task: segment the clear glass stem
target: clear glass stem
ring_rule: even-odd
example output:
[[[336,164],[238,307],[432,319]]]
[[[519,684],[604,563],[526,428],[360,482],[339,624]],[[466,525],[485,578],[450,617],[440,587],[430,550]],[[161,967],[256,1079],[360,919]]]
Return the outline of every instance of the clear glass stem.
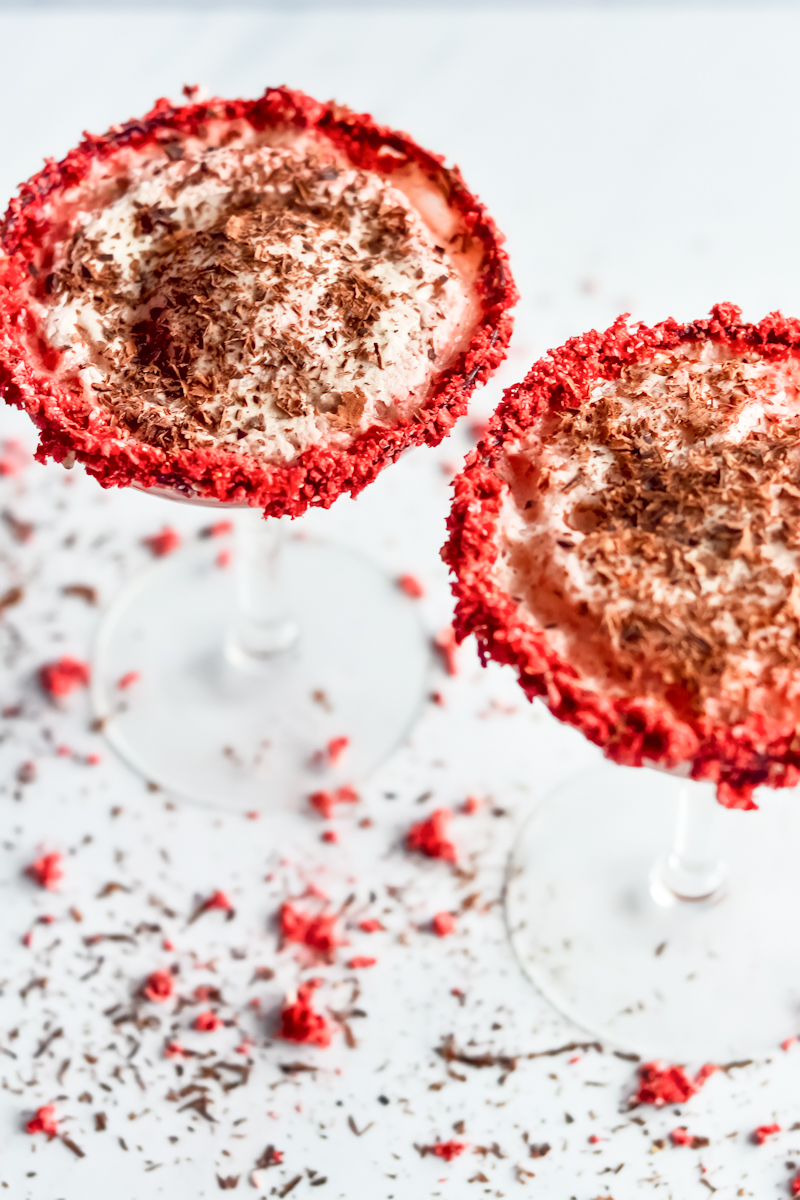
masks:
[[[713,785],[682,779],[679,784],[678,809],[672,848],[666,857],[658,860],[651,873],[651,891],[658,903],[671,903],[677,900],[693,901],[715,899],[723,889],[727,874],[725,864],[715,856],[713,848],[715,819],[719,816]]]
[[[264,519],[259,509],[247,509],[238,514],[236,523],[235,560],[237,591],[237,609],[227,638],[226,656],[233,665],[245,669],[258,670],[277,656],[285,654],[296,645],[299,635],[298,626],[290,614],[282,581],[282,548],[285,536],[284,522],[277,519]]]

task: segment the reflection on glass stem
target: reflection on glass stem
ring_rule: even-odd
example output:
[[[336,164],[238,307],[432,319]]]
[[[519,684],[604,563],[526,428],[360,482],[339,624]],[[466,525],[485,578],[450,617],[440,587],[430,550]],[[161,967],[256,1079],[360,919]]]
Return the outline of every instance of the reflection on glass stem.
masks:
[[[669,854],[655,863],[650,875],[651,893],[658,904],[670,904],[680,901],[718,900],[723,893],[727,874],[726,865],[713,854],[713,828],[718,809],[712,784],[683,779],[679,781],[678,809],[673,844]]]
[[[298,641],[299,629],[289,612],[282,580],[282,548],[285,537],[285,521],[272,518],[265,520],[260,509],[245,509],[236,516],[235,558],[237,606],[226,640],[226,657],[231,664],[242,669],[258,671],[275,658],[290,651]]]

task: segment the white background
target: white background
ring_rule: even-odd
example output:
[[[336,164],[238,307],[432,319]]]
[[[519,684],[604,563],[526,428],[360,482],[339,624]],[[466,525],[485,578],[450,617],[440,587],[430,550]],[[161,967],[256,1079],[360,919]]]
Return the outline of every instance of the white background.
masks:
[[[797,1052],[712,1080],[682,1114],[645,1112],[645,1128],[624,1113],[634,1069],[608,1053],[527,1061],[500,1086],[497,1071],[465,1070],[466,1082],[450,1077],[433,1051],[444,1035],[500,1053],[543,1051],[576,1035],[522,979],[505,942],[499,899],[504,859],[516,824],[557,779],[596,760],[596,751],[521,700],[509,672],[481,670],[469,645],[457,680],[438,679],[446,707],[428,708],[409,745],[365,788],[361,809],[338,820],[340,847],[323,846],[300,797],[266,796],[259,824],[149,794],[89,730],[83,696],[49,708],[31,682],[36,666],[62,652],[87,657],[98,611],[60,594],[62,584],[97,585],[104,603],[145,557],[138,540],[168,520],[188,534],[203,525],[203,514],[101,489],[78,474],[32,464],[17,477],[0,478],[0,506],[37,525],[26,546],[0,532],[0,591],[23,582],[27,598],[0,619],[0,705],[23,703],[25,716],[4,721],[0,749],[3,824],[0,1037],[0,1182],[14,1200],[122,1200],[219,1195],[215,1174],[241,1176],[236,1194],[267,1195],[303,1173],[292,1195],[376,1200],[431,1196],[664,1197],[718,1196],[786,1196],[790,1161],[800,1162],[800,1134],[786,1133],[760,1149],[748,1142],[755,1125],[796,1120]],[[282,82],[372,113],[456,162],[504,230],[522,297],[510,360],[474,404],[485,413],[544,349],[627,310],[643,320],[701,317],[715,301],[735,301],[752,320],[775,308],[800,313],[800,76],[797,70],[800,17],[793,9],[709,9],[340,11],[202,14],[2,13],[0,194],[75,143],[83,127],[97,132],[198,81],[217,94],[251,96]],[[349,930],[353,953],[377,955],[379,964],[363,976],[357,1049],[314,1051],[269,1044],[272,1012],[299,975],[290,951],[278,952],[272,918],[281,900],[313,879],[338,902],[355,890],[358,911],[382,917],[390,932],[370,937]],[[160,1058],[161,1033],[114,1026],[104,1010],[128,1003],[144,973],[177,960],[185,986],[213,982],[256,1043],[249,1086],[224,1095],[212,1078],[214,1126],[165,1097],[176,1082],[174,1065]],[[458,464],[470,441],[463,426],[439,451],[408,455],[358,500],[312,516],[318,533],[359,544],[392,571],[413,570],[428,587],[422,615],[433,633],[450,617],[445,573],[437,557],[449,498],[443,464]],[[477,875],[467,884],[438,864],[411,862],[399,849],[403,829],[437,804],[457,804],[469,793],[492,798],[477,817],[457,819],[454,836]],[[86,1158],[20,1131],[32,1107],[57,1098],[58,1111]],[[40,846],[65,851],[68,872],[58,895],[41,894],[19,874]],[[464,1119],[470,1150],[450,1165],[415,1152]],[[442,943],[424,931],[428,917],[479,890],[480,898]],[[186,928],[195,897],[228,889],[239,910],[230,924],[213,914]],[[177,950],[166,956],[155,933],[87,948],[85,934],[132,931],[141,922],[159,922]],[[712,1143],[702,1151],[651,1148],[679,1122]],[[247,1175],[268,1141],[286,1156],[254,1192]],[[180,1035],[233,1061],[240,1034]],[[324,969],[327,1002],[343,1008],[350,991],[343,966]],[[7,411],[0,434],[34,443],[26,420]],[[298,1058],[320,1066],[317,1075],[282,1076],[278,1064]],[[23,949],[19,938],[44,911],[58,918]],[[528,1159],[522,1133],[553,1146],[547,1158]],[[28,758],[39,765],[36,783],[18,787],[15,771]],[[249,985],[254,963],[277,969],[273,983]],[[34,1058],[46,1029],[64,1034]],[[109,880],[132,890],[95,898]],[[306,1167],[328,1178],[313,1192]],[[98,1111],[108,1114],[107,1131],[93,1131]],[[474,1152],[495,1142],[506,1158]],[[81,758],[96,750],[104,761],[91,768]],[[49,981],[20,997],[31,977]],[[152,895],[181,915],[167,918]],[[515,1166],[536,1172],[520,1183]]]

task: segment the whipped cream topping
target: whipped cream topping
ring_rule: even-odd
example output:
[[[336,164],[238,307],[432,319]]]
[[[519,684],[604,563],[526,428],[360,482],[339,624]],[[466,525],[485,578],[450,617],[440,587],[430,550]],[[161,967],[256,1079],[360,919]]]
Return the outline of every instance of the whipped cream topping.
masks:
[[[365,428],[410,417],[428,396],[433,378],[468,341],[478,309],[475,290],[458,255],[441,243],[406,193],[375,172],[360,171],[306,136],[286,145],[170,146],[149,159],[128,162],[113,197],[73,216],[70,235],[60,243],[45,288],[43,324],[49,342],[62,352],[57,373],[76,382],[95,406],[105,409],[121,433],[162,447],[233,448],[273,462],[287,462],[315,442],[346,446]]]
[[[625,367],[619,380],[598,383],[579,410],[553,415],[505,458],[509,485],[498,528],[497,581],[544,632],[549,645],[593,687],[616,695],[658,695],[678,709],[734,723],[754,710],[773,717],[800,716],[800,368],[796,359],[771,364],[755,355],[736,356],[716,343],[707,342],[657,354],[648,363]]]

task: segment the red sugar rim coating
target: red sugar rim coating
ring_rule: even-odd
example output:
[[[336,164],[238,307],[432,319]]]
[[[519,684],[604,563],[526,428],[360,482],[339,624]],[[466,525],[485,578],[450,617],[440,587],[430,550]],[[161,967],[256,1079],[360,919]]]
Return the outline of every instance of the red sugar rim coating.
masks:
[[[176,487],[212,499],[262,507],[267,515],[299,515],[310,505],[328,507],[342,492],[357,494],[409,445],[437,445],[466,410],[468,399],[476,384],[485,382],[504,358],[512,329],[510,310],[517,298],[501,236],[482,204],[467,189],[457,168],[445,168],[442,157],[426,152],[403,133],[376,125],[369,115],[359,115],[332,103],[322,104],[300,92],[278,87],[251,101],[218,99],[177,107],[162,97],[145,117],[115,127],[102,136],[89,135],[59,163],[49,159],[43,169],[20,187],[0,226],[0,247],[9,257],[0,261],[0,396],[29,413],[41,431],[36,459],[62,461],[72,453],[103,486]],[[36,332],[36,318],[25,302],[29,265],[52,233],[46,210],[51,197],[86,180],[96,163],[112,159],[116,151],[136,150],[165,142],[174,133],[202,136],[205,122],[247,122],[256,132],[281,125],[320,133],[355,166],[389,176],[400,167],[415,164],[442,193],[449,207],[459,214],[471,237],[483,245],[484,257],[475,286],[483,312],[466,349],[434,379],[429,397],[410,419],[389,428],[371,426],[346,448],[311,446],[286,465],[264,464],[252,456],[220,449],[167,451],[143,442],[125,438],[86,402],[30,363],[23,340]]]
[[[682,720],[665,701],[648,696],[615,697],[593,690],[547,645],[542,631],[532,626],[514,600],[494,581],[493,570],[498,552],[495,535],[502,499],[508,488],[495,471],[507,448],[518,440],[545,412],[579,408],[597,381],[617,379],[625,365],[645,362],[656,352],[707,339],[726,346],[736,353],[755,353],[775,363],[800,352],[800,322],[773,312],[756,325],[741,322],[741,310],[730,303],[714,306],[710,318],[682,325],[671,319],[653,327],[628,326],[626,313],[602,334],[594,331],[572,339],[536,363],[522,382],[506,391],[483,440],[469,456],[464,470],[454,481],[454,499],[448,522],[449,538],[441,553],[455,577],[451,587],[457,599],[454,626],[459,642],[475,633],[481,659],[512,665],[529,700],[540,695],[556,718],[576,727],[614,762],[630,766],[657,765],[668,769],[688,764],[692,778],[715,782],[719,801],[728,808],[756,808],[751,796],[755,786],[790,787],[800,782],[800,738],[791,722],[779,723],[754,713],[736,725],[726,725],[706,717]]]

